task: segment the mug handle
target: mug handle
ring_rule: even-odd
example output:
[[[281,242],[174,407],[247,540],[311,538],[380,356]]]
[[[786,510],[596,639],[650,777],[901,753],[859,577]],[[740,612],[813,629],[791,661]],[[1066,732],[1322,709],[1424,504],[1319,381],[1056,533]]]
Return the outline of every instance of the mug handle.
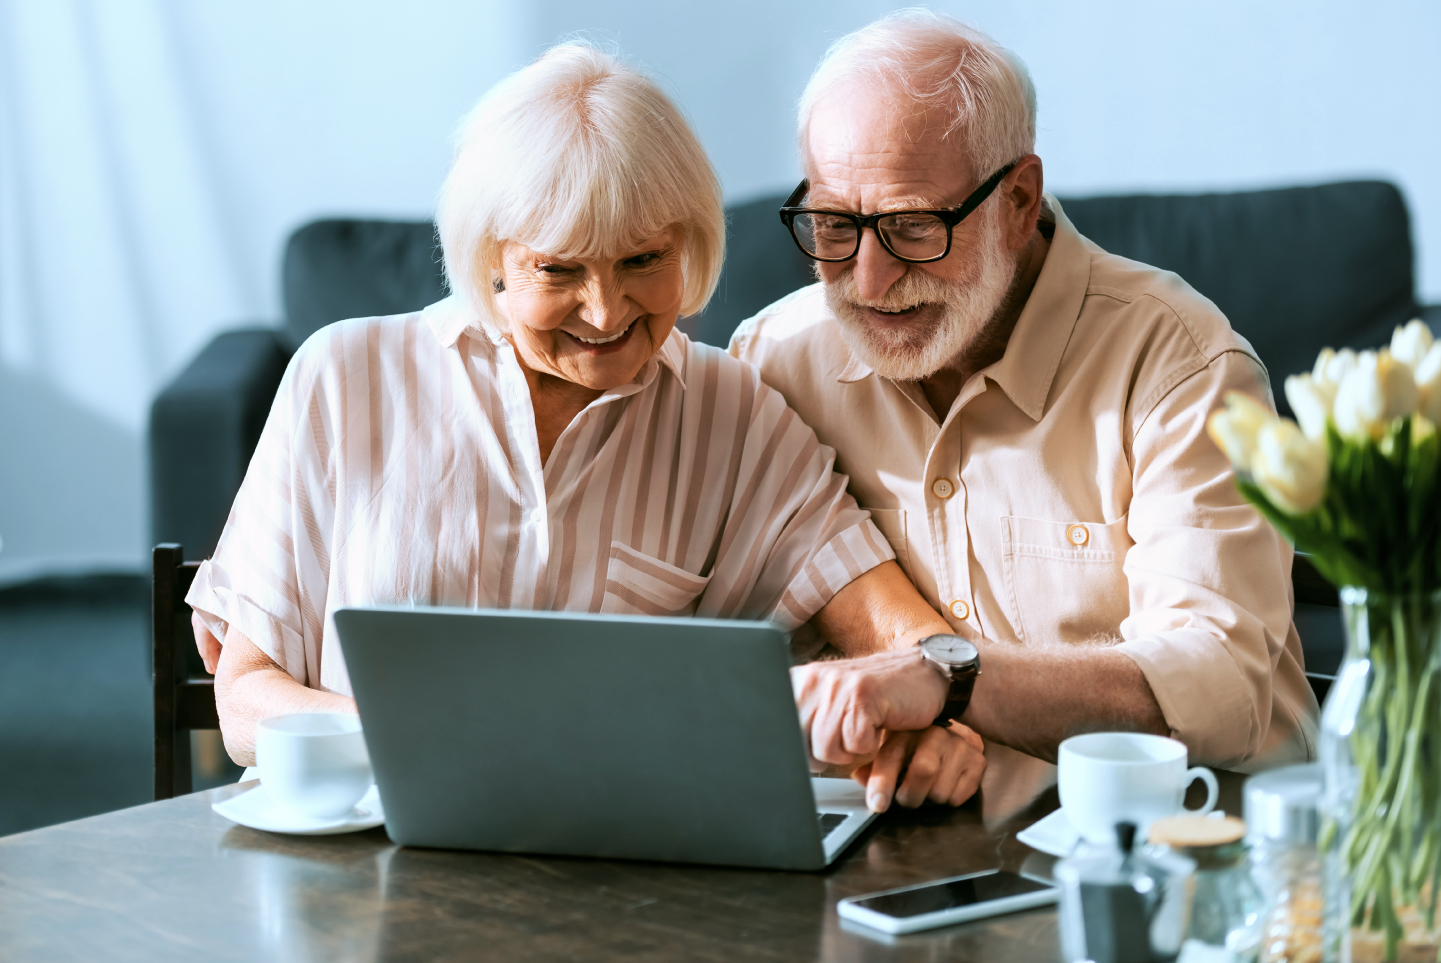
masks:
[[[1185,774],[1185,783],[1187,787],[1198,778],[1207,785],[1207,798],[1204,804],[1198,809],[1182,809],[1185,813],[1193,815],[1206,815],[1214,809],[1219,797],[1219,786],[1215,774],[1208,768],[1199,766],[1188,769]]]

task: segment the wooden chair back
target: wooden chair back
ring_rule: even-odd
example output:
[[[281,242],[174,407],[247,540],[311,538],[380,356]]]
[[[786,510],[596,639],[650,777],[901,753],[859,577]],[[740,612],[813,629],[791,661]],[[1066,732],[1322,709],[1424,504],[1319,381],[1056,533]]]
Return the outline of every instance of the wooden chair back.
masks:
[[[185,560],[181,545],[166,542],[153,548],[152,606],[155,799],[160,800],[192,792],[190,730],[219,729],[212,676],[193,671],[192,654],[196,648],[190,624],[191,611],[184,601],[200,563]]]

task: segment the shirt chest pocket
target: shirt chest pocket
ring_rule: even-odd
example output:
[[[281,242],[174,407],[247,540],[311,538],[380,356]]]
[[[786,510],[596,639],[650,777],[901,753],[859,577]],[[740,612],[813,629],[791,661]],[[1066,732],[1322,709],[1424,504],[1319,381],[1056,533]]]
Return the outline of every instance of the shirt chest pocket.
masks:
[[[1124,515],[1114,522],[1054,521],[1003,515],[1001,520],[1004,573],[1011,621],[1020,640],[1035,643],[1057,642],[1078,643],[1119,636],[1121,623],[1129,613],[1129,587],[1123,568],[1126,554],[1132,544]]]
[[[708,585],[709,577],[698,576],[618,542],[613,542],[608,563],[606,584],[601,612],[615,614],[635,614],[651,616],[688,616],[694,614],[698,597]]]

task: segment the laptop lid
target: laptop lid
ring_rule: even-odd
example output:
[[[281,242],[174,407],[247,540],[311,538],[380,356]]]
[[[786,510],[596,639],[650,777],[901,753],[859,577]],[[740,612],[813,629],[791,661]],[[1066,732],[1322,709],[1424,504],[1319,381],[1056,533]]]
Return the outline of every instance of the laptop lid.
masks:
[[[784,632],[767,623],[683,618],[669,619],[549,612],[368,607],[340,609],[333,616],[358,705],[391,839],[404,845],[658,860],[791,869],[818,869],[826,865],[805,749],[789,679],[789,646]]]

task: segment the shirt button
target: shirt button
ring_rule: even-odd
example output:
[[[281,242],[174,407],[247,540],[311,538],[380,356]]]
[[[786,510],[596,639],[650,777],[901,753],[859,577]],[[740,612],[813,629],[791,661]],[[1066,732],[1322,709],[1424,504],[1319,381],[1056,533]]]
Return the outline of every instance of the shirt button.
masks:
[[[1067,531],[1067,537],[1071,544],[1077,547],[1082,547],[1088,542],[1089,536],[1088,530],[1084,525],[1078,524],[1072,524]]]
[[[970,608],[967,602],[960,599],[956,599],[950,603],[949,609],[953,616],[960,620],[966,620],[970,613]]]
[[[945,478],[939,478],[933,481],[932,489],[933,493],[937,498],[944,499],[951,497],[954,492],[954,487],[951,481]]]

